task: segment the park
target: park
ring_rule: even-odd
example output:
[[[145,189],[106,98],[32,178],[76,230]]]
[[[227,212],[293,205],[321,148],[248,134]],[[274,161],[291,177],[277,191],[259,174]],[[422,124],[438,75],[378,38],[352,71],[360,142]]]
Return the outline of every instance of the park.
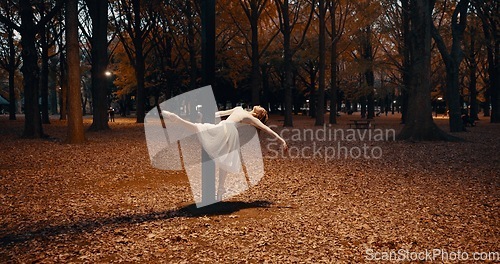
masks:
[[[500,95],[498,57],[498,1],[468,0],[361,0],[201,0],[175,1],[105,0],[7,0],[0,3],[0,225],[0,262],[11,263],[352,263],[388,262],[489,263],[500,261]]]
[[[363,262],[374,256],[366,252],[396,252],[401,249],[416,252],[437,249],[449,251],[498,252],[499,182],[499,125],[480,122],[471,132],[460,135],[464,142],[443,142],[411,143],[395,141],[369,142],[383,149],[383,158],[373,160],[345,158],[334,159],[326,163],[324,159],[274,158],[272,152],[264,147],[269,138],[262,138],[264,157],[265,175],[259,184],[246,192],[205,211],[194,206],[186,174],[182,172],[167,172],[153,168],[150,164],[142,126],[132,118],[117,118],[110,131],[102,133],[88,132],[88,144],[72,146],[64,144],[65,123],[55,120],[47,130],[53,138],[42,141],[22,140],[17,136],[22,130],[22,121],[9,122],[6,116],[0,118],[2,154],[1,181],[2,223],[0,258],[17,262],[31,261],[54,262],[225,262]],[[388,116],[375,119],[383,127],[401,129],[399,117]],[[311,118],[298,116],[296,120],[296,129],[312,127]],[[349,116],[339,118],[339,127],[348,129]],[[290,147],[302,148],[311,144],[297,141],[290,143]],[[279,124],[281,117],[271,115],[270,124]],[[447,119],[436,120],[439,126],[446,127]],[[323,141],[316,144],[327,146],[336,142]],[[89,127],[92,121],[85,118],[85,126]],[[351,146],[362,146],[357,142]]]

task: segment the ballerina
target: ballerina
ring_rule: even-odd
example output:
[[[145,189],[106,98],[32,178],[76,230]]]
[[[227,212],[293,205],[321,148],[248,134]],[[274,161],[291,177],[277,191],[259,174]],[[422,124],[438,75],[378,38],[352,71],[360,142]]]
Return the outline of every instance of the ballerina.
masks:
[[[180,125],[187,132],[191,134],[197,134],[200,142],[202,146],[219,168],[219,185],[217,193],[217,200],[220,201],[225,191],[224,186],[225,178],[228,172],[238,173],[241,169],[239,132],[238,134],[237,126],[241,125],[250,125],[259,130],[264,131],[280,141],[284,150],[287,151],[288,147],[286,141],[265,124],[268,118],[267,110],[260,106],[256,106],[250,111],[246,111],[241,107],[237,107],[229,110],[216,112],[214,116],[219,118],[228,116],[218,124],[200,123],[195,123],[185,120],[173,113],[166,111],[162,111],[163,119],[168,123]]]
[[[268,113],[262,106],[255,106],[251,111],[247,111],[240,107],[236,107],[232,109],[223,111],[219,111],[215,113],[215,117],[223,117],[228,116],[226,120],[225,120],[218,124],[198,123],[193,123],[183,119],[174,113],[166,111],[162,111],[163,118],[167,121],[182,125],[186,129],[193,133],[199,133],[205,130],[217,127],[225,123],[224,121],[234,123],[241,123],[250,125],[271,135],[281,142],[284,150],[288,149],[287,142],[265,124],[268,119]]]

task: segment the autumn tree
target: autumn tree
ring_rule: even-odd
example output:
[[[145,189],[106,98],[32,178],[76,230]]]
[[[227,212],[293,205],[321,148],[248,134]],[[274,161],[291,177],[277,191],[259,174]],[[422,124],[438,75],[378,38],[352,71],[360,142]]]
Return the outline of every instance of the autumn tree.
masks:
[[[457,4],[453,12],[451,20],[451,31],[452,43],[449,51],[448,48],[442,36],[433,23],[431,25],[431,30],[433,38],[436,43],[445,65],[447,78],[446,85],[446,100],[449,111],[450,132],[460,132],[464,130],[461,118],[460,92],[459,83],[459,71],[460,65],[463,59],[463,54],[462,47],[464,34],[467,23],[468,10],[469,6],[469,0],[460,0]],[[435,0],[432,0],[430,4],[430,8],[433,8],[435,4]]]
[[[39,41],[37,42],[40,52],[40,83],[41,109],[42,124],[50,124],[49,113],[49,88],[54,92],[55,86],[49,87],[49,66],[50,60],[57,55],[56,48],[56,40],[61,37],[62,31],[57,30],[57,21],[51,21],[51,23],[47,23],[45,26],[39,27],[39,33],[38,31]],[[51,6],[51,2],[40,1],[35,6],[42,19],[50,10]],[[56,16],[54,20],[58,18]]]
[[[162,91],[158,90],[155,94],[155,105],[158,105],[159,101],[159,97],[161,92],[165,95],[166,99],[170,98],[176,86],[181,86],[178,82],[179,78],[177,69],[179,68],[180,60],[175,54],[174,45],[174,39],[175,35],[171,21],[170,8],[166,6],[161,11],[158,18],[158,25],[152,34],[155,50],[154,48],[155,56],[153,56],[158,58],[157,63],[157,69],[156,78],[161,86],[163,87]]]
[[[66,52],[66,44],[63,38],[59,38],[57,42],[58,48],[60,50],[59,55],[59,85],[60,91],[59,89],[60,94],[59,99],[59,108],[60,120],[67,120],[67,114],[68,84]],[[66,27],[65,23],[60,23],[59,28],[60,32],[64,32]],[[59,21],[63,22],[64,20],[62,14],[59,17]],[[60,12],[63,13],[64,9]]]
[[[482,75],[481,64],[481,52],[484,48],[483,44],[484,42],[480,28],[480,21],[475,10],[469,17],[469,24],[465,34],[466,40],[464,40],[464,53],[466,64],[466,69],[468,77],[468,81],[467,85],[469,97],[468,103],[470,108],[469,117],[475,120],[479,120],[479,108],[478,99],[480,92],[478,88],[478,80],[480,75]]]
[[[401,108],[402,116],[402,123],[406,123],[406,119],[408,100],[408,91],[410,76],[409,70],[410,64],[410,48],[411,40],[410,36],[409,5],[409,0],[397,1],[399,0],[386,0],[381,2],[384,11],[378,23],[381,28],[379,39],[380,41],[380,46],[384,53],[384,71],[388,78],[390,84],[394,86],[393,93],[394,99],[399,99],[399,104]],[[393,104],[393,109],[396,107]]]
[[[175,47],[176,51],[182,54],[182,61],[184,65],[182,77],[187,79],[187,86],[189,90],[195,89],[199,84],[200,71],[199,62],[199,58],[201,49],[200,36],[200,14],[199,1],[190,0],[188,1],[170,1],[162,7],[158,19],[161,25],[155,28],[159,30],[164,29],[169,30],[167,34],[169,39]],[[151,35],[155,44],[157,43],[161,44],[162,41],[157,41],[157,35]]]
[[[78,0],[67,0],[66,7],[66,40],[68,68],[68,121],[67,142],[70,144],[82,144],[85,140],[83,122],[81,100],[81,85],[80,78],[81,80],[80,67],[80,53],[78,33]]]
[[[40,29],[46,25],[62,7],[63,1],[57,1],[53,8],[44,16],[39,20],[35,21],[33,2],[29,0],[20,0],[18,5],[19,15],[21,22],[20,26],[0,13],[0,21],[19,32],[21,36],[22,54],[22,66],[21,70],[23,74],[24,80],[25,110],[25,123],[23,137],[30,138],[40,138],[45,136],[42,125],[39,104],[38,105],[39,95],[40,69],[38,65],[38,54],[36,46],[36,36]]]
[[[399,139],[406,140],[446,140],[451,138],[436,126],[433,120],[430,101],[431,81],[431,77],[430,73],[431,69],[430,61],[431,53],[432,6],[428,0],[410,0],[409,5],[411,25],[410,30],[411,43],[410,48],[410,55],[412,59],[410,70],[410,80],[408,90],[409,95],[408,114],[405,126],[398,136]]]
[[[500,123],[500,68],[499,63],[500,54],[499,25],[498,16],[500,5],[499,1],[475,0],[472,2],[482,23],[483,32],[486,42],[488,69],[488,89],[487,94],[488,102],[491,102],[491,123]],[[489,111],[488,105],[485,111]]]
[[[91,75],[92,83],[91,87],[92,95],[92,105],[93,121],[90,130],[97,131],[109,129],[107,109],[108,105],[107,99],[108,93],[108,85],[109,81],[105,73],[108,69],[108,20],[108,0],[85,0],[86,5],[91,19],[92,25],[90,40],[91,49],[90,53],[91,65]]]
[[[284,101],[285,115],[284,126],[290,127],[293,126],[292,111],[292,107],[293,101],[292,96],[292,92],[294,84],[292,67],[293,63],[293,56],[303,44],[306,38],[308,30],[312,20],[315,8],[315,0],[310,3],[306,1],[296,1],[292,2],[289,0],[274,0],[277,8],[279,21],[279,28],[283,38],[283,53],[284,75]],[[300,32],[296,38],[297,34],[293,35],[294,42],[292,43],[292,35],[300,23],[304,27],[300,28]],[[310,12],[307,12],[307,7],[310,7]]]
[[[260,104],[262,85],[262,81],[260,68],[261,68],[260,60],[269,47],[271,43],[279,32],[277,31],[267,42],[261,50],[259,38],[260,34],[259,32],[261,27],[260,20],[264,12],[268,6],[268,0],[238,0],[239,5],[242,9],[247,21],[250,25],[250,33],[248,34],[241,22],[236,17],[236,15],[232,15],[234,22],[244,37],[246,42],[250,43],[251,49],[250,57],[251,63],[251,100],[253,105],[257,105]]]
[[[325,98],[326,76],[326,19],[327,3],[323,0],[319,0],[319,15],[318,17],[319,23],[319,81],[318,95],[317,110],[315,126],[324,126],[325,104]],[[334,108],[330,110],[336,112]]]
[[[339,0],[328,0],[329,5],[328,5],[330,16],[330,30],[328,33],[331,39],[330,62],[330,111],[329,124],[337,124],[337,115],[339,86],[338,77],[338,62],[339,52],[341,52],[338,47],[341,38],[345,32],[345,25],[350,7],[348,1],[344,2]]]
[[[137,84],[136,109],[137,123],[144,123],[146,102],[145,78],[146,64],[146,58],[153,49],[150,41],[150,34],[156,24],[156,14],[153,10],[153,3],[139,0],[118,0],[113,2],[114,14],[113,20],[120,40],[125,49],[127,55],[131,63],[135,70]]]
[[[400,54],[403,56],[402,67],[403,88],[401,90],[401,101],[402,123],[406,124],[408,112],[409,98],[408,100],[409,94],[410,81],[411,77],[410,75],[411,67],[411,55],[410,51],[412,38],[410,36],[411,29],[410,26],[410,0],[402,0],[402,43],[403,41],[402,49],[400,49]]]
[[[1,42],[2,46],[0,52],[1,53],[0,66],[8,72],[9,92],[9,120],[16,120],[16,103],[15,80],[15,74],[18,69],[21,62],[19,55],[19,48],[14,37],[15,35],[15,29],[7,24],[3,24],[3,28],[0,32],[4,37]],[[2,3],[0,7],[5,12],[5,18],[11,21],[17,20],[14,18],[15,12],[12,7],[6,3]]]
[[[381,13],[381,7],[379,2],[368,0],[359,1],[354,4],[355,9],[354,12],[358,18],[358,22],[352,26],[358,27],[356,34],[353,36],[356,41],[357,49],[351,53],[352,55],[357,63],[358,63],[359,71],[364,77],[362,84],[362,90],[360,99],[361,107],[361,116],[370,119],[374,118],[375,114],[374,102],[375,98],[375,62],[376,48],[373,46],[377,43],[374,40],[377,33],[374,31],[376,22]]]

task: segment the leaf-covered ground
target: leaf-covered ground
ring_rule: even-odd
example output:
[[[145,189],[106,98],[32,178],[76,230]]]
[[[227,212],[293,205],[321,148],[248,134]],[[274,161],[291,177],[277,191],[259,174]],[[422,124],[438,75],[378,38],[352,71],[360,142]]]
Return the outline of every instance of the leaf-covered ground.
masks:
[[[298,158],[295,152],[316,143],[317,147],[338,147],[338,141],[289,141],[292,157],[274,157],[276,153],[267,149],[268,139],[262,135],[265,158],[265,176],[256,187],[219,205],[202,210],[194,208],[187,177],[183,172],[165,172],[150,167],[143,127],[132,119],[117,118],[117,122],[111,124],[112,130],[99,133],[87,132],[88,144],[75,146],[64,144],[65,124],[55,119],[44,129],[52,137],[47,140],[28,140],[19,138],[23,127],[22,121],[10,122],[4,115],[0,121],[0,262],[168,262],[181,263],[204,262],[274,262],[354,263],[367,261],[375,256],[373,252],[399,252],[421,252],[437,249],[447,252],[478,252],[500,252],[500,126],[481,121],[466,133],[457,134],[466,141],[457,143],[434,142],[420,143],[384,141],[340,141],[348,149],[366,147],[383,151],[382,159],[337,157],[327,162],[321,156]],[[376,118],[377,128],[400,130],[399,116]],[[315,122],[309,118],[295,117],[295,128],[310,128]],[[351,116],[341,116],[339,125],[331,128],[347,129]],[[281,117],[274,116],[269,124],[279,125]],[[447,120],[439,119],[437,123],[446,130]]]

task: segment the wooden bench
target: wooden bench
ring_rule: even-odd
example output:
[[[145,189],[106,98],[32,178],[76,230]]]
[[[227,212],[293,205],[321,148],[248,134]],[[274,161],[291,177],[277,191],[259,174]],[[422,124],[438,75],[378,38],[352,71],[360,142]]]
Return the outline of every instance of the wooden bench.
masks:
[[[375,124],[372,123],[371,120],[349,120],[353,123],[348,123],[349,127],[349,128],[362,129],[368,129],[375,128]]]

